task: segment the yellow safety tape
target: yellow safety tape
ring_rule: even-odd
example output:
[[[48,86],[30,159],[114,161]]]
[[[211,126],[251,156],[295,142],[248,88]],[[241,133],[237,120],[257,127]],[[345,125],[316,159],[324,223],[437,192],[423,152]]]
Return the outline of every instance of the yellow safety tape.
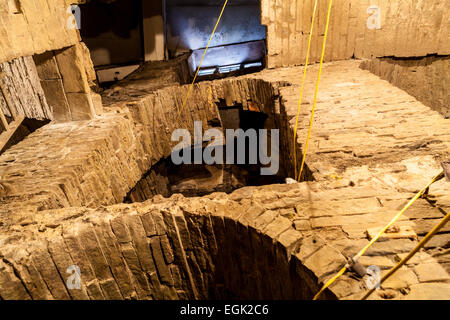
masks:
[[[443,227],[447,224],[450,219],[450,213],[447,213],[445,217],[427,234],[411,252],[394,267],[381,279],[379,284],[381,285],[399,269],[411,259],[432,237]],[[376,290],[376,286],[375,288],[371,289],[365,294],[361,300],[365,300]]]
[[[425,187],[416,194],[400,212],[390,221],[388,225],[379,232],[376,237],[373,238],[352,260],[356,262],[358,258],[360,258],[370,247],[374,243],[379,239],[381,235],[385,233],[387,229],[389,229],[404,213],[415,201],[425,193],[430,186],[442,177],[443,177],[444,171],[442,171],[437,175],[428,183],[426,187]],[[343,275],[348,268],[347,264],[343,269],[340,270],[338,274],[328,281],[316,295],[313,300],[317,300],[321,293],[337,280],[341,276]]]
[[[301,165],[300,172],[297,179],[299,181],[301,180],[301,176],[303,172],[306,157],[308,149],[311,136],[312,129],[315,111],[318,97],[318,93],[323,64],[326,47],[326,43],[328,32],[331,14],[333,0],[329,0],[327,19],[325,31],[321,57],[318,76],[316,85],[314,101],[313,106],[311,113],[311,117],[310,122],[307,139]]]
[[[177,120],[176,122],[178,122],[181,115],[185,107],[187,101],[189,97],[194,84],[197,78],[202,64],[213,37],[219,24],[227,4],[229,0],[226,0],[223,6],[220,14],[217,21],[204,52],[199,65],[197,69],[193,80],[190,86],[187,94],[183,102],[183,104],[181,108],[178,113]]]
[[[297,114],[294,132],[294,147],[293,145],[294,150],[295,178],[297,177],[297,159],[296,146],[297,140],[296,142],[298,126],[300,112],[302,100],[304,90],[304,86],[306,78],[307,70],[309,63],[310,51],[315,21],[316,14],[317,10],[318,0],[316,0],[314,6],[312,19],[309,37],[307,51],[306,56],[306,60],[303,75],[301,86],[300,97],[299,97]]]

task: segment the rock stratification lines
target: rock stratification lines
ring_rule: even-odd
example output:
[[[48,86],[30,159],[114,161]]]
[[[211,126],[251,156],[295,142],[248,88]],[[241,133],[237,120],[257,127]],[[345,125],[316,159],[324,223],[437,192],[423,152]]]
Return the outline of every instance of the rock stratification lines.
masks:
[[[0,156],[0,298],[5,299],[185,299],[223,298],[264,299],[311,299],[325,281],[332,276],[355,254],[368,243],[367,229],[383,227],[441,168],[440,162],[449,158],[450,142],[449,121],[400,89],[361,69],[356,61],[330,63],[325,66],[307,163],[316,182],[241,188],[230,194],[216,193],[200,198],[185,198],[177,194],[168,199],[157,196],[147,202],[120,205],[126,195],[148,169],[171,152],[170,134],[175,127],[176,111],[188,87],[168,87],[110,106],[107,113],[93,120],[49,125],[40,129]],[[292,130],[297,109],[300,67],[269,70],[243,78],[197,84],[183,114],[182,125],[189,129],[198,116],[209,125],[218,119],[216,100],[223,98],[246,105],[251,100],[277,116],[286,134],[284,150],[292,150]],[[373,299],[450,299],[448,246],[450,229],[446,225],[425,248],[383,285]],[[384,273],[407,254],[418,242],[450,209],[449,183],[442,180],[430,187],[428,199],[420,199],[406,213],[397,225],[411,228],[418,237],[396,239],[385,238],[374,244],[360,261],[366,267],[376,265]],[[347,272],[320,297],[331,299],[355,299],[365,294],[364,281]],[[304,143],[308,123],[313,81],[306,83],[298,143]],[[81,269],[81,290],[71,290],[67,288],[68,268],[75,265]],[[285,163],[289,164],[293,157],[286,156]]]

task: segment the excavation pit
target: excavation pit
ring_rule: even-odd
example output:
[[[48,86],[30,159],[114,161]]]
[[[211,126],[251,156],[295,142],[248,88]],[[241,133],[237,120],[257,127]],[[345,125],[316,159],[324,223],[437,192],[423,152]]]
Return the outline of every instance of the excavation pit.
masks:
[[[243,80],[204,82],[195,86],[192,95],[194,102],[189,102],[183,112],[189,114],[192,109],[207,109],[211,114],[202,119],[193,119],[187,127],[192,133],[186,131],[187,138],[176,136],[172,139],[172,154],[161,159],[149,169],[127,195],[125,202],[142,202],[158,194],[169,197],[173,194],[179,193],[189,197],[202,196],[216,192],[229,193],[241,187],[286,183],[286,178],[294,178],[293,136],[277,94],[278,89],[269,83],[253,80]],[[306,164],[305,180],[312,180],[312,176]],[[237,91],[234,99],[226,93],[227,88]],[[297,159],[301,159],[301,146],[297,144]],[[194,105],[201,98],[207,100]],[[179,160],[174,164],[174,155]],[[179,145],[174,146],[174,140],[176,144],[181,141]],[[172,130],[185,129],[181,127]],[[213,159],[207,161],[207,156]],[[213,136],[208,135],[211,130]]]

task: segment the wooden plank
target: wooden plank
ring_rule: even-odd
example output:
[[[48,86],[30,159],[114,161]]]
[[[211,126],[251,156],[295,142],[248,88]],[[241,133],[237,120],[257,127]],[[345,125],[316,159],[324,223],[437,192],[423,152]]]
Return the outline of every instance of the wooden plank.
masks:
[[[1,123],[1,127],[6,131],[10,130],[9,129],[9,126],[4,114],[3,115],[3,111],[1,111],[0,114]]]
[[[3,115],[3,111],[0,110],[1,111],[0,113],[1,125],[4,130],[7,131],[9,130],[9,126],[4,114]],[[0,87],[3,94],[4,95],[5,95],[3,92],[3,85],[2,81],[6,74],[5,72],[1,72],[0,75]],[[8,102],[5,97],[6,104],[9,109],[9,105]]]
[[[24,121],[25,117],[21,115],[19,115],[16,120],[15,120],[9,124],[9,130],[5,131],[0,134],[0,154],[2,154],[5,150],[5,148],[8,143],[15,133],[22,123]]]

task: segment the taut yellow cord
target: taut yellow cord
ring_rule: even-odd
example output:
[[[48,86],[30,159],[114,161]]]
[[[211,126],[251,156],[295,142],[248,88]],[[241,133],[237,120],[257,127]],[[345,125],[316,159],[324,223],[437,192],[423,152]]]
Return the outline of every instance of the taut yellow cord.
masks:
[[[324,57],[326,48],[326,44],[329,26],[332,6],[333,0],[330,0],[329,2],[327,18],[326,26],[324,36],[323,45],[320,63],[318,76],[316,85],[314,101],[313,106],[311,113],[311,117],[310,122],[307,139],[301,165],[300,172],[298,176],[297,180],[300,181],[303,171],[306,157],[309,145],[312,129],[314,117],[315,110],[317,102],[318,97],[318,93],[323,64]]]
[[[450,219],[450,213],[447,213],[445,217],[440,221],[440,223],[433,228],[419,243],[411,252],[394,267],[380,280],[380,285],[383,283],[399,269],[411,259],[429,240],[443,227],[447,224]],[[366,300],[375,290],[375,288],[368,290],[368,292],[363,296],[362,300]]]
[[[314,6],[309,37],[307,51],[306,56],[306,60],[303,75],[299,100],[296,120],[294,134],[294,147],[293,145],[294,150],[295,178],[297,177],[297,161],[296,142],[298,126],[300,112],[303,94],[305,81],[306,79],[307,70],[309,62],[311,44],[315,21],[316,14],[317,10],[318,0],[316,0]]]
[[[444,173],[443,171],[442,171],[432,179],[430,183],[420,191],[417,193],[415,197],[411,199],[405,207],[393,218],[390,223],[384,227],[377,235],[377,236],[372,239],[356,256],[356,258],[358,258],[362,256],[368,249],[374,243],[381,237],[381,235],[385,233],[387,229],[389,229],[404,213],[416,200],[424,194],[429,187],[441,177]]]
[[[225,2],[223,6],[220,14],[209,40],[202,57],[199,65],[197,69],[193,80],[190,86],[187,94],[183,102],[182,108],[179,110],[176,123],[177,122],[178,122],[181,115],[185,107],[187,101],[189,97],[194,84],[197,78],[203,61],[211,42],[214,35],[219,24],[227,4],[229,0],[225,0]]]
[[[355,261],[365,253],[373,243],[375,243],[385,231],[396,222],[403,214],[418,198],[424,194],[431,185],[440,179],[444,174],[443,170],[438,174],[421,190],[417,193],[399,213],[379,232],[376,237],[374,237],[362,250],[352,259]],[[346,265],[339,271],[337,275],[330,279],[321,289],[316,295],[313,300],[317,300],[321,293],[337,280],[341,276],[342,276],[349,267],[350,266]]]

